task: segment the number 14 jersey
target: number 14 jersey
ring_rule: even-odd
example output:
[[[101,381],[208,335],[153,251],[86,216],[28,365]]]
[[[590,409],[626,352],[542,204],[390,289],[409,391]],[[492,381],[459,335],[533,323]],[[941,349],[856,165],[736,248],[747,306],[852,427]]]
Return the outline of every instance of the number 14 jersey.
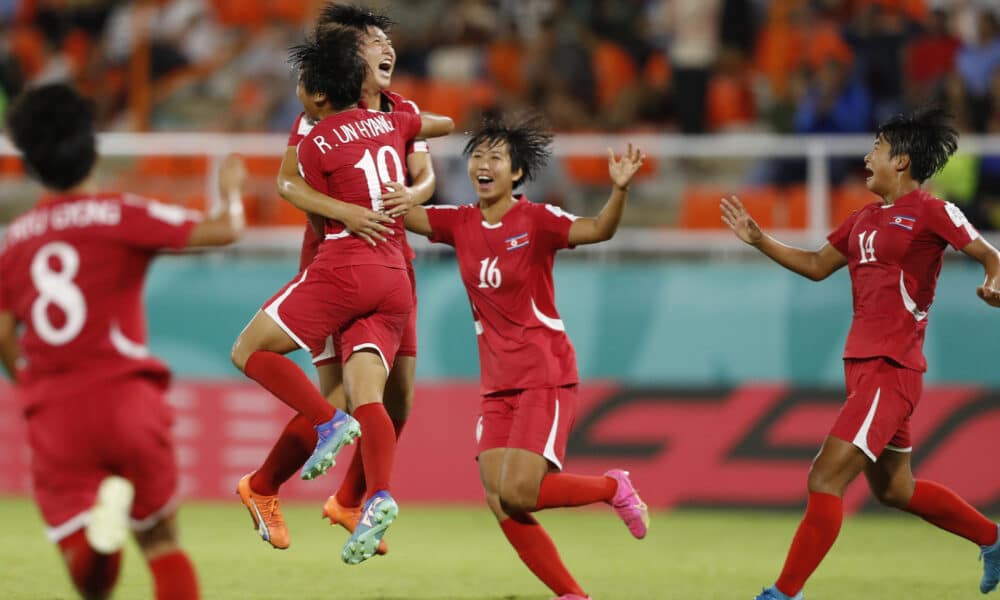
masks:
[[[25,364],[19,374],[20,383],[29,385],[67,374],[84,390],[88,384],[124,375],[142,373],[165,378],[169,373],[164,365],[152,357],[146,346],[146,327],[142,295],[147,266],[160,250],[185,248],[198,214],[132,195],[109,194],[92,196],[60,196],[47,199],[9,225],[0,253],[0,310],[12,312],[25,329],[19,341]]]
[[[869,204],[851,215],[828,238],[831,245],[847,258],[852,284],[854,315],[843,358],[887,357],[909,369],[926,372],[926,362],[922,350],[929,308],[933,301],[937,280],[941,270],[944,251],[949,244],[959,251],[980,235],[968,222],[959,208],[934,197],[921,189],[899,198],[893,205]]]
[[[481,393],[485,395],[501,391],[571,385],[578,382],[576,356],[556,309],[552,270],[556,251],[569,247],[568,234],[574,217],[551,205],[533,203],[521,197],[499,223],[492,225],[484,221],[478,205],[428,207],[427,212],[432,232],[431,240],[451,245],[455,248],[461,277],[471,303],[478,344],[481,370]]]

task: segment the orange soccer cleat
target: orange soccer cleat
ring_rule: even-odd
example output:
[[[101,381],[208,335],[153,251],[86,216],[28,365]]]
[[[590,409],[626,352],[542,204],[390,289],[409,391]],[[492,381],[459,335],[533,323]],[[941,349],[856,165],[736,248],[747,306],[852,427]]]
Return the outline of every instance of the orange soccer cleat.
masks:
[[[242,502],[247,508],[259,535],[275,549],[286,549],[291,545],[288,530],[280,509],[280,502],[277,495],[267,496],[254,493],[249,486],[252,473],[244,476],[240,479],[236,490]]]
[[[335,494],[330,496],[324,504],[322,516],[329,520],[331,525],[339,525],[344,528],[353,535],[361,515],[361,507],[344,507],[337,500]],[[376,553],[378,555],[384,555],[388,553],[388,548],[385,540],[380,540]]]

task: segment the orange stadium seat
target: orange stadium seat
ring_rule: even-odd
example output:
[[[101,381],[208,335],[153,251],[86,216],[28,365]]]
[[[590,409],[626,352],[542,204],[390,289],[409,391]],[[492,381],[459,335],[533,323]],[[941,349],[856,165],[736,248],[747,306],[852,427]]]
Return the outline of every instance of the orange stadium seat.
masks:
[[[778,209],[778,214],[776,217],[776,226],[779,227],[793,229],[803,229],[807,227],[808,221],[808,195],[805,186],[801,185],[787,186],[783,191],[783,200]]]
[[[600,40],[594,48],[591,57],[591,63],[595,78],[597,97],[599,105],[603,108],[609,108],[614,106],[619,94],[636,80],[637,74],[637,68],[634,62],[627,52],[617,44],[606,40]]]
[[[487,51],[486,66],[491,79],[500,88],[515,94],[523,94],[526,88],[526,83],[523,66],[524,58],[524,49],[522,45],[513,40],[501,40],[491,44]]]
[[[22,162],[18,156],[0,156],[0,177],[12,177],[23,176],[25,173]]]
[[[562,159],[564,168],[570,179],[579,184],[594,186],[603,186],[609,184],[608,165],[608,158],[604,155],[598,156],[568,156]],[[641,167],[634,177],[636,182],[655,173],[657,169],[656,160],[652,157],[647,155]]]
[[[831,193],[830,212],[830,221],[831,227],[837,227],[853,212],[860,209],[866,205],[877,201],[877,197],[862,184],[846,184],[833,189]]]
[[[762,228],[776,227],[775,220],[776,207],[779,200],[779,194],[776,188],[772,186],[742,189],[737,191],[713,186],[691,185],[682,194],[680,216],[678,222],[680,227],[686,229],[717,229],[726,228],[721,219],[720,202],[722,197],[735,194]]]

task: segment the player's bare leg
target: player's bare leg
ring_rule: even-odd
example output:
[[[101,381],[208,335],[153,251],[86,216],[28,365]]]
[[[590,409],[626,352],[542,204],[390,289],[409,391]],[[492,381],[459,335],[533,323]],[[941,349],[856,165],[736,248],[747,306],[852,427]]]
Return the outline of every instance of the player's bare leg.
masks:
[[[310,421],[316,429],[317,435],[316,448],[305,464],[302,473],[303,479],[311,479],[326,472],[334,464],[336,455],[342,447],[350,443],[360,435],[360,427],[352,417],[330,405],[301,369],[283,355],[298,348],[298,344],[265,312],[259,311],[236,340],[232,352],[232,360],[235,366]]]
[[[135,532],[135,538],[150,568],[154,582],[156,600],[197,600],[199,593],[196,574],[192,564],[178,542],[176,514],[171,514],[155,523],[150,528]]]
[[[564,565],[553,542],[544,529],[529,512],[518,507],[531,503],[530,497],[537,497],[538,484],[548,470],[547,462],[542,456],[523,450],[498,448],[482,451],[478,457],[480,475],[489,508],[497,519],[501,529],[524,563],[544,584],[561,597],[587,597]],[[515,459],[509,466],[515,469],[522,464],[527,467],[522,477],[510,472],[511,477],[506,485],[507,493],[504,497],[505,482],[503,474],[508,473],[506,459],[509,452],[515,452],[520,460]],[[541,462],[531,459],[523,454],[536,456]]]
[[[389,483],[395,452],[396,438],[392,423],[382,403],[388,373],[382,354],[367,350],[360,350],[351,355],[344,367],[344,386],[349,406],[364,432],[360,447],[369,497],[363,507],[360,521],[342,551],[342,560],[349,564],[358,564],[374,555],[383,536],[398,514],[398,506],[389,492]]]
[[[788,598],[802,598],[801,591],[806,581],[819,565],[837,538],[843,519],[842,497],[848,485],[867,468],[870,462],[867,456],[853,444],[832,436],[828,436],[810,469],[808,480],[809,498],[805,515],[798,528],[791,544],[782,572],[774,586],[766,589],[758,596],[758,600],[784,600]]]
[[[994,590],[1000,580],[1000,538],[997,525],[991,521],[951,490],[935,482],[914,479],[911,466],[911,454],[887,448],[875,463],[869,465],[865,472],[870,487],[874,496],[885,505],[909,512],[940,528],[980,545],[984,569],[984,573],[980,583],[980,592],[987,593]]]

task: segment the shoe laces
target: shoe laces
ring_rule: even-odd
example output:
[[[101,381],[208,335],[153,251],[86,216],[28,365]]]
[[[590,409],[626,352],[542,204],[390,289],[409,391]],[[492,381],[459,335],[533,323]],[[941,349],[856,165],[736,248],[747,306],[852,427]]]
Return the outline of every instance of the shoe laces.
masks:
[[[264,520],[270,524],[275,521],[280,519],[282,515],[280,509],[279,497],[276,495],[272,496],[259,497],[258,507]]]

